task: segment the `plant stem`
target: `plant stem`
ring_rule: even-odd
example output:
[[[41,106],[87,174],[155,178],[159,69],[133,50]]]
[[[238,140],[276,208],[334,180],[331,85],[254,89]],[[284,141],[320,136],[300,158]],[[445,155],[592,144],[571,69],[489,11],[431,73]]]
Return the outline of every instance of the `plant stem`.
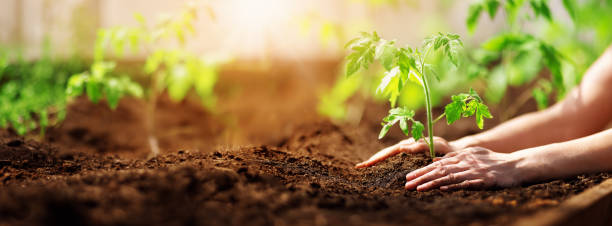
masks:
[[[423,73],[423,78],[424,88],[426,100],[427,123],[429,140],[428,144],[430,149],[430,155],[432,159],[435,158],[435,154],[433,138],[433,126],[432,113],[431,100],[431,96],[427,79],[425,75]]]
[[[433,121],[434,124],[445,116],[447,115],[444,113],[439,116],[434,120]]]
[[[155,129],[155,115],[157,99],[157,93],[158,95],[157,88],[158,84],[157,83],[159,79],[159,73],[153,73],[151,78],[150,85],[150,90],[149,95],[147,99],[145,120],[145,124],[147,132],[147,138],[150,148],[150,153],[149,157],[151,158],[157,156],[159,153],[159,147]]]
[[[431,49],[430,45],[425,53],[421,58],[421,72],[423,83],[424,90],[425,94],[427,118],[428,135],[429,141],[428,143],[430,151],[430,155],[432,159],[435,158],[434,142],[433,139],[434,138],[433,133],[433,127],[432,112],[431,95],[427,77],[424,72],[425,72],[425,66],[424,62],[426,59]]]

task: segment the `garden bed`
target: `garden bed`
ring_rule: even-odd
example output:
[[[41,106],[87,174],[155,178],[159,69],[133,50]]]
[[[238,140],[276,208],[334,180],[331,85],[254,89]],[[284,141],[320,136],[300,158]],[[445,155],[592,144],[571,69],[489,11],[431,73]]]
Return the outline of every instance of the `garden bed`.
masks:
[[[357,170],[352,166],[383,146],[372,141],[370,129],[340,127],[327,122],[305,124],[277,146],[244,146],[206,152],[191,150],[177,150],[149,159],[132,159],[96,153],[64,153],[50,145],[5,135],[0,142],[0,183],[0,201],[1,225],[63,225],[86,224],[113,225],[156,224],[173,225],[200,224],[223,225],[323,225],[327,224],[380,225],[511,225],[518,218],[531,216],[541,210],[554,208],[570,197],[598,184],[611,176],[606,173],[592,174],[505,189],[471,190],[444,192],[437,190],[421,192],[403,190],[404,175],[430,162],[428,156],[401,154],[372,168]]]
[[[32,134],[26,140],[5,129],[0,132],[0,225],[264,225],[512,225],[519,219],[542,218],[538,214],[559,209],[567,199],[599,184],[611,176],[607,173],[592,174],[505,189],[415,192],[403,190],[404,175],[432,161],[425,154],[413,155],[401,154],[368,169],[353,169],[354,164],[368,158],[379,150],[406,137],[396,128],[383,140],[376,140],[382,118],[386,112],[384,104],[367,103],[361,122],[356,125],[337,125],[321,118],[315,113],[317,84],[331,82],[333,64],[308,68],[314,77],[285,76],[298,73],[280,63],[274,71],[245,75],[241,72],[225,72],[218,87],[220,105],[216,113],[207,112],[190,99],[175,104],[166,97],[159,98],[156,120],[162,154],[150,159],[142,118],[145,103],[141,100],[125,98],[113,112],[104,103],[94,104],[79,98],[69,106],[66,122],[57,127],[50,128],[44,141]],[[471,119],[461,119],[451,126],[437,125],[436,133],[452,140],[479,131]],[[535,103],[531,102],[520,113],[535,109]],[[498,122],[495,118],[486,122],[488,129]],[[578,213],[576,219],[584,219]]]

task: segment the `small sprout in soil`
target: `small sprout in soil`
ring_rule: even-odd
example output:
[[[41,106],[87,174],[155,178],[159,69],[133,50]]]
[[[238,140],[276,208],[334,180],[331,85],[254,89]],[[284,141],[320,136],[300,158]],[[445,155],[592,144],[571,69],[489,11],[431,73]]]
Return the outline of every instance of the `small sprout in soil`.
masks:
[[[411,135],[416,141],[424,137],[423,132],[425,128],[424,124],[414,119],[415,111],[404,107],[395,107],[397,99],[403,88],[410,81],[415,82],[423,87],[425,95],[425,103],[427,115],[427,132],[428,136],[425,140],[430,149],[430,157],[435,158],[433,124],[444,117],[449,125],[462,117],[475,116],[477,125],[481,130],[484,126],[484,118],[492,118],[487,106],[483,102],[482,98],[471,88],[468,93],[462,93],[451,97],[452,102],[446,105],[444,113],[434,119],[432,115],[431,90],[431,78],[439,79],[428,60],[429,54],[438,51],[442,52],[455,67],[459,64],[459,53],[463,45],[458,35],[441,33],[426,38],[421,48],[412,48],[408,46],[401,48],[395,47],[395,41],[390,41],[380,38],[376,32],[370,33],[363,32],[361,36],[352,40],[345,46],[353,52],[347,56],[346,75],[351,76],[362,68],[366,69],[376,60],[380,62],[386,72],[377,89],[377,93],[387,96],[393,108],[389,111],[389,115],[383,119],[383,126],[379,135],[379,139],[384,137],[393,125],[398,123],[403,133],[407,136]]]

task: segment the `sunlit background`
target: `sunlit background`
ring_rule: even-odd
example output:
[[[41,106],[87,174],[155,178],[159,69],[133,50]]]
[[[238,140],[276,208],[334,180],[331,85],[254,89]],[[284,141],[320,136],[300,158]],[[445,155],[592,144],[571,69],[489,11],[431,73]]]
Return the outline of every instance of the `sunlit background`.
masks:
[[[344,53],[341,47],[346,40],[362,31],[377,30],[382,36],[395,38],[401,43],[418,44],[423,37],[439,31],[452,31],[460,34],[471,43],[479,41],[499,31],[503,25],[501,16],[494,21],[482,19],[480,29],[472,36],[468,35],[464,24],[470,1],[439,1],[419,0],[391,1],[351,0],[224,0],[222,1],[196,1],[206,6],[215,15],[213,19],[202,16],[196,23],[197,36],[189,40],[189,49],[198,52],[210,51],[227,53],[243,59],[277,58],[302,59],[334,59],[342,57]],[[150,20],[178,11],[189,1],[160,0],[2,0],[0,11],[0,42],[6,45],[21,44],[29,57],[36,57],[45,38],[49,38],[56,54],[91,54],[91,49],[97,28],[121,25],[138,25],[132,15],[137,12],[141,13]],[[559,1],[551,1],[551,8],[557,16],[566,20],[567,16]]]

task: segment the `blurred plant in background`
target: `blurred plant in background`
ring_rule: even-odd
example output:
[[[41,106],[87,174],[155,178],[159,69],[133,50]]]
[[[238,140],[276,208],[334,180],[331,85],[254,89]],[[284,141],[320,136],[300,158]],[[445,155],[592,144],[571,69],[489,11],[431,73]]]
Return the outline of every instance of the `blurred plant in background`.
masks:
[[[469,31],[473,33],[482,14],[486,14],[493,20],[501,10],[505,18],[505,29],[500,33],[490,38],[481,45],[479,49],[472,51],[472,57],[479,66],[472,76],[481,77],[485,80],[486,86],[485,98],[494,103],[499,103],[504,97],[509,86],[529,86],[525,92],[514,98],[512,102],[500,107],[504,110],[500,117],[502,121],[514,116],[523,105],[533,96],[541,110],[549,105],[549,97],[552,93],[556,93],[556,99],[561,99],[579,80],[576,73],[566,73],[575,67],[573,60],[558,50],[548,39],[540,38],[525,31],[525,27],[539,19],[544,19],[549,25],[555,23],[552,13],[546,0],[479,0],[470,5],[466,24]],[[564,5],[571,17],[575,16],[575,6],[573,0],[563,0]],[[543,78],[539,76],[544,67],[548,70],[551,78]]]
[[[603,52],[608,47],[612,44],[612,12],[612,0],[594,0],[572,1],[567,0],[563,2],[566,4],[573,23],[567,24],[560,21],[552,21],[540,35],[541,39],[548,40],[553,45],[564,55],[570,57],[574,63],[574,67],[566,67],[562,68],[564,74],[567,78],[565,82],[571,84],[577,84],[586,70]]]
[[[196,33],[193,24],[198,15],[198,5],[190,4],[177,14],[164,16],[150,28],[142,14],[134,15],[140,26],[136,27],[116,27],[99,30],[94,49],[94,61],[90,71],[73,75],[70,79],[66,92],[71,97],[79,96],[85,93],[93,103],[105,97],[110,107],[115,108],[122,97],[126,95],[143,98],[143,89],[139,84],[134,82],[127,76],[113,77],[111,73],[115,69],[116,62],[105,59],[107,49],[112,50],[116,57],[122,57],[128,48],[135,53],[143,52],[146,56],[146,61],[142,66],[144,74],[148,76],[149,83],[146,87],[147,106],[145,121],[149,136],[151,151],[153,155],[159,153],[154,124],[155,110],[158,96],[166,90],[170,98],[175,101],[182,101],[193,88],[201,100],[202,105],[213,111],[216,99],[213,89],[217,79],[217,67],[227,59],[198,56],[186,50],[184,46],[187,35]],[[203,7],[210,19],[215,20],[214,11],[208,6]],[[177,47],[164,47],[174,43]]]
[[[41,137],[44,136],[46,128],[57,124],[64,120],[66,113],[66,104],[65,89],[67,80],[70,75],[84,69],[85,65],[79,58],[74,57],[67,60],[58,60],[52,59],[50,46],[48,40],[44,44],[41,58],[33,62],[25,61],[19,51],[10,50],[6,48],[0,48],[0,127],[4,128],[11,127],[18,135],[24,135],[30,131],[38,129]]]

